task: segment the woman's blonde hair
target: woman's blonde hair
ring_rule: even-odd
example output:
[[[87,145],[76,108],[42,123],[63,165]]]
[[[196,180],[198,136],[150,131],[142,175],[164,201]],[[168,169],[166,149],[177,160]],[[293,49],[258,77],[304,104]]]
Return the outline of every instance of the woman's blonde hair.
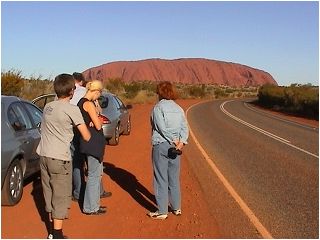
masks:
[[[86,89],[90,91],[101,90],[103,89],[103,86],[101,81],[97,80],[95,80],[88,82],[86,85]]]

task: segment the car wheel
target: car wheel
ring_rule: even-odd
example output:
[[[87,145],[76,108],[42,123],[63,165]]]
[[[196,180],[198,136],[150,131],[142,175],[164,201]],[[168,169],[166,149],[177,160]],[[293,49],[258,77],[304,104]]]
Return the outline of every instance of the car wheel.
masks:
[[[17,159],[12,162],[12,163],[9,168],[6,176],[2,190],[1,198],[2,202],[2,205],[7,205],[11,206],[15,205],[21,200],[23,192],[23,172],[22,167],[20,161]]]
[[[126,127],[123,133],[125,135],[130,135],[131,129],[131,120],[129,116],[126,126]]]
[[[114,132],[114,133],[112,137],[109,141],[109,144],[114,146],[119,144],[120,129],[120,125],[118,124],[115,129]]]

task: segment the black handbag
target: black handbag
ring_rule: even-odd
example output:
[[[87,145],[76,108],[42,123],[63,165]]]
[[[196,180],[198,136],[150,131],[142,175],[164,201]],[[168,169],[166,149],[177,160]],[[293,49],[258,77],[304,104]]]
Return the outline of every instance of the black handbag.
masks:
[[[101,162],[103,161],[104,152],[106,143],[105,137],[104,137],[102,129],[100,130],[95,129],[97,128],[92,127],[88,127],[89,130],[91,134],[91,137],[89,141],[85,141],[81,136],[80,141],[80,152],[87,155],[90,155],[96,158]]]

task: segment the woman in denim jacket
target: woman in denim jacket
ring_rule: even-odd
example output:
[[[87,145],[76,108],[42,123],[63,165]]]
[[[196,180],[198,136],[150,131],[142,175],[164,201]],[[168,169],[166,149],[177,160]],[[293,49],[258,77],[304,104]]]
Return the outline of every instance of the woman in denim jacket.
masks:
[[[166,81],[158,84],[157,89],[157,93],[159,98],[159,102],[154,107],[151,114],[152,136],[152,157],[154,177],[154,191],[158,209],[158,211],[148,213],[149,216],[154,219],[166,219],[168,215],[168,203],[170,206],[174,215],[181,215],[181,210],[180,175],[180,156],[182,148],[187,142],[189,132],[187,123],[183,109],[179,105],[175,103],[176,96],[176,92],[173,86],[170,82]]]

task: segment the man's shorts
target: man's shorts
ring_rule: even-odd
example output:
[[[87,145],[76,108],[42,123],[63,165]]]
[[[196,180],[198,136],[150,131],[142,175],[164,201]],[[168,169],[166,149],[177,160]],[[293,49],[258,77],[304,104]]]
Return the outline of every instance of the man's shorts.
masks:
[[[41,156],[40,159],[41,179],[43,191],[46,207],[46,211],[52,214],[52,218],[57,219],[63,219],[67,218],[68,214],[68,208],[70,207],[72,190],[72,162]]]

